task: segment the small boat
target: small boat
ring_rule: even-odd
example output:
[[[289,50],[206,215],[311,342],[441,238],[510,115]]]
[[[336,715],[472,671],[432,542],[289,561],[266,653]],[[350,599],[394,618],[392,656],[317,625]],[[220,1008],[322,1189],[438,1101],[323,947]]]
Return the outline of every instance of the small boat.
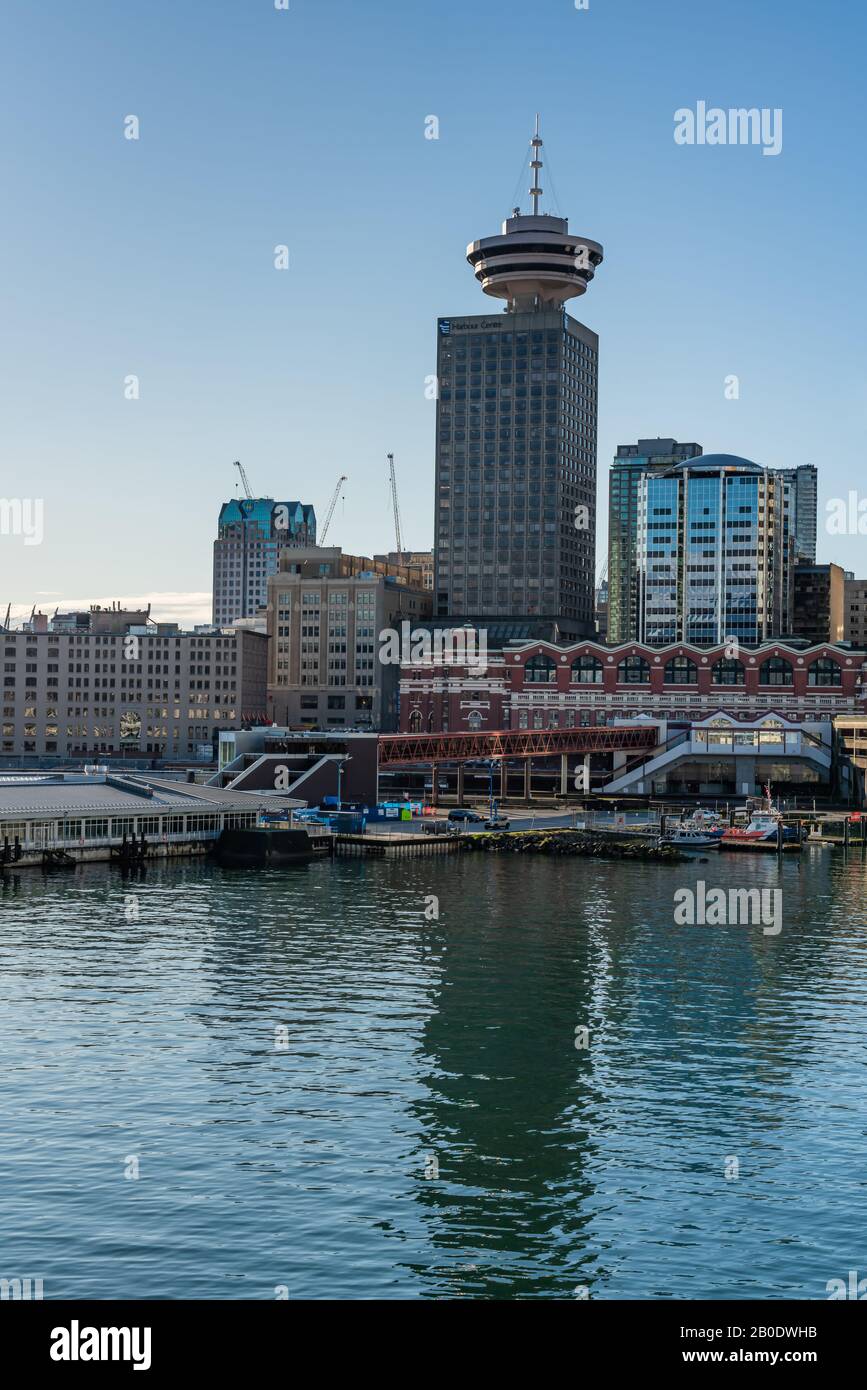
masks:
[[[223,829],[217,842],[216,853],[221,864],[227,867],[292,867],[306,865],[315,857],[315,850],[306,829],[251,828]]]
[[[772,802],[770,785],[767,785],[764,805],[753,810],[746,827],[729,827],[721,837],[721,848],[726,849],[751,850],[770,850],[778,848],[780,827],[782,830],[782,847],[789,850],[801,848],[803,843],[801,828],[783,824],[782,811]]]
[[[710,828],[701,828],[687,822],[678,825],[672,830],[660,838],[660,844],[673,846],[683,851],[696,850],[708,850],[719,849],[723,832],[717,833]]]

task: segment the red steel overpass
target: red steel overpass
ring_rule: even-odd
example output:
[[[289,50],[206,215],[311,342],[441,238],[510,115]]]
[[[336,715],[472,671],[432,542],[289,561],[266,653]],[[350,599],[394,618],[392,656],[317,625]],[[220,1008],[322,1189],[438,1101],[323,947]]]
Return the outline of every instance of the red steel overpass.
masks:
[[[651,724],[638,724],[565,729],[491,731],[379,735],[379,764],[381,768],[415,763],[456,762],[491,759],[546,757],[574,754],[585,756],[596,753],[650,751],[658,744],[658,726]]]

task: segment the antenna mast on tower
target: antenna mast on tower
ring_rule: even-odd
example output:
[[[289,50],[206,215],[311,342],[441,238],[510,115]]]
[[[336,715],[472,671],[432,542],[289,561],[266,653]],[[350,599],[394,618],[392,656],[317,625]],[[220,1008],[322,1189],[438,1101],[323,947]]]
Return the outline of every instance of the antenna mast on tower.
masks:
[[[539,200],[543,191],[539,183],[539,171],[544,167],[540,156],[543,144],[540,134],[540,116],[537,112],[536,117],[534,137],[530,140],[533,157],[530,162],[530,167],[533,171],[533,186],[529,189],[533,202],[533,215],[539,215]]]

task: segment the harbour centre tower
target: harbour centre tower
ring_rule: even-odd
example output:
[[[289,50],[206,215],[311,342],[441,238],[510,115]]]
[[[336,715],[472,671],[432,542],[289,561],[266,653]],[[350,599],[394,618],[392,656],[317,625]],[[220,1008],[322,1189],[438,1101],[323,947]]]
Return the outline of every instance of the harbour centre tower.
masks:
[[[598,335],[565,312],[565,302],[585,292],[604,256],[601,244],[569,231],[567,219],[540,212],[542,145],[538,124],[531,143],[532,211],[526,215],[516,208],[498,235],[470,243],[466,254],[484,293],[505,302],[505,312],[438,319],[435,556],[435,616],[479,624],[496,637],[535,636],[566,640],[594,635]]]

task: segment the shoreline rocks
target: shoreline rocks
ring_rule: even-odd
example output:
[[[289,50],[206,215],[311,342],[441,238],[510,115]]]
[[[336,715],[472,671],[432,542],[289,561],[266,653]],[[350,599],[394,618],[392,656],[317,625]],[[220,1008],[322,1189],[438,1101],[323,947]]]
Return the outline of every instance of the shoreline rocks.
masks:
[[[688,858],[673,846],[657,845],[639,837],[618,837],[579,830],[553,829],[509,832],[486,832],[462,837],[462,847],[467,851],[478,851],[543,854],[551,856],[590,857],[633,860],[647,862],[682,863]]]

